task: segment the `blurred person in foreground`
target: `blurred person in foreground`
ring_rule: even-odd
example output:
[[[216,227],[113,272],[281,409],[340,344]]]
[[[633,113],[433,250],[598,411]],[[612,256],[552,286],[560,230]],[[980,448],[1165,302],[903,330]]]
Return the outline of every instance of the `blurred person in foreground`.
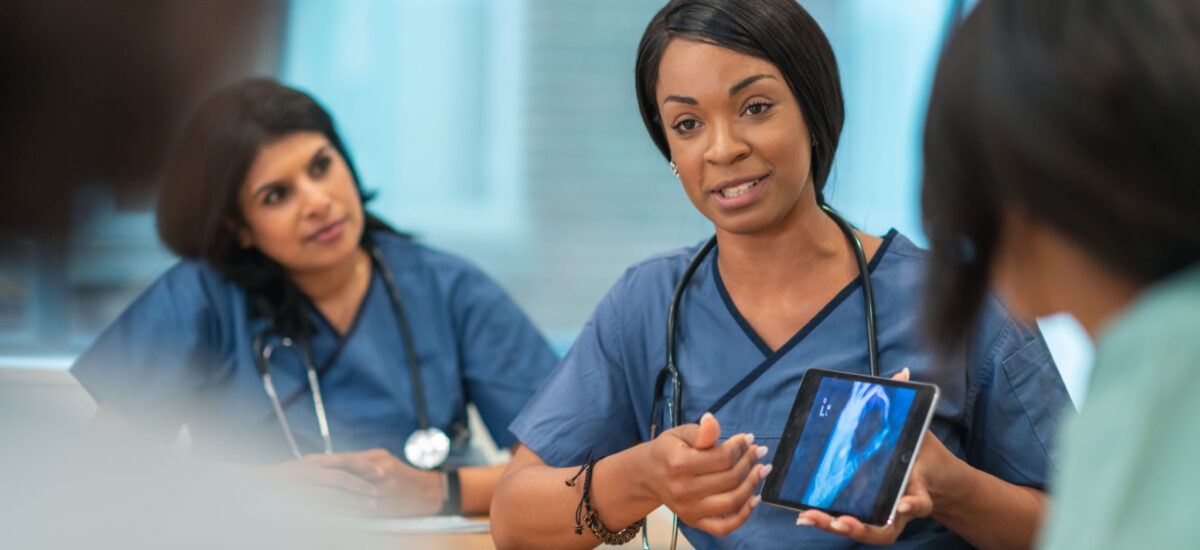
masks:
[[[931,333],[946,350],[964,338],[964,327],[984,301],[984,289],[993,282],[1016,313],[1027,319],[1063,311],[1074,315],[1096,344],[1095,364],[1082,411],[1065,425],[1060,475],[1051,483],[1054,502],[1040,543],[1048,549],[1199,548],[1200,524],[1194,519],[1200,480],[1200,280],[1200,42],[1200,4],[1192,0],[983,0],[948,44],[938,68],[929,108],[924,147],[923,212],[934,258],[927,309]]]

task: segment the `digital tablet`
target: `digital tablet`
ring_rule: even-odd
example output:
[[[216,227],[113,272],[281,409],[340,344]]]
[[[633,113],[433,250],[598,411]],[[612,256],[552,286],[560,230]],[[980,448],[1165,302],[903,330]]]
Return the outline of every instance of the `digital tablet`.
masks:
[[[819,509],[834,516],[851,515],[867,524],[884,525],[891,522],[899,498],[903,493],[917,451],[931,420],[939,392],[937,385],[909,382],[811,368],[804,376],[761,495],[763,502],[794,510]]]

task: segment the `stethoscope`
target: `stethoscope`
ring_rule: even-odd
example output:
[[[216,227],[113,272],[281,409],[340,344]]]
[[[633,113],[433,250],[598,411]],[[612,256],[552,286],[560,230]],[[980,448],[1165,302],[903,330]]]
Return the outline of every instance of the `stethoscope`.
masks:
[[[447,435],[439,428],[430,426],[419,363],[408,319],[403,310],[401,297],[391,272],[384,262],[378,249],[369,246],[368,250],[375,266],[380,270],[389,293],[393,310],[399,324],[407,359],[419,429],[410,434],[405,443],[404,452],[406,460],[415,467],[428,470],[441,466],[449,456],[451,443]],[[273,408],[293,455],[298,458],[302,456],[279,400],[270,375],[270,359],[273,353],[280,348],[289,348],[300,356],[305,367],[312,394],[318,426],[323,441],[325,454],[332,454],[332,443],[318,378],[312,357],[311,347],[308,342],[287,337],[267,343],[274,331],[267,329],[259,334],[254,341],[256,365]]]
[[[675,338],[678,310],[684,292],[694,273],[707,255],[716,246],[717,238],[714,234],[701,248],[686,268],[675,288],[668,309],[666,331],[666,362],[656,379],[651,415],[650,439],[654,439],[659,431],[657,423],[662,414],[662,407],[665,403],[672,427],[682,425],[682,378],[675,362]],[[862,281],[870,375],[879,377],[878,358],[878,345],[876,337],[876,322],[873,293],[868,264],[862,243],[852,227],[828,205],[821,205],[822,209],[839,227],[849,241],[854,251]],[[673,515],[670,549],[675,550],[678,536],[678,517]],[[672,395],[669,403],[663,394],[668,376],[671,382]],[[643,529],[643,548],[649,550],[648,534]]]

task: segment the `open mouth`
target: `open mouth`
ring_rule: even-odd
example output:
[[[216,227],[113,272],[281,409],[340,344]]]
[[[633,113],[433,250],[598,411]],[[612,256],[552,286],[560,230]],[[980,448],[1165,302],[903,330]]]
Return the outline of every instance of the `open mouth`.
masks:
[[[735,198],[748,192],[760,183],[765,178],[761,177],[758,179],[718,191],[724,198]]]

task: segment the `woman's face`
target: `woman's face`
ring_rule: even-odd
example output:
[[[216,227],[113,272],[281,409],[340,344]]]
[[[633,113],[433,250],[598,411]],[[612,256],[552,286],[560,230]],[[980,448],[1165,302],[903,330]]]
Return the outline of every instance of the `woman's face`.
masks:
[[[331,267],[348,258],[359,244],[364,226],[364,213],[355,182],[345,161],[322,133],[306,131],[291,134],[262,147],[248,172],[239,194],[239,204],[246,224],[238,230],[238,239],[243,246],[256,248],[291,272],[309,272]]]
[[[672,158],[689,199],[720,230],[737,234],[756,234],[781,227],[802,211],[796,207],[802,199],[814,202],[811,168],[811,143],[804,116],[783,75],[773,63],[717,46],[675,38],[665,49],[660,63],[656,97]]]

